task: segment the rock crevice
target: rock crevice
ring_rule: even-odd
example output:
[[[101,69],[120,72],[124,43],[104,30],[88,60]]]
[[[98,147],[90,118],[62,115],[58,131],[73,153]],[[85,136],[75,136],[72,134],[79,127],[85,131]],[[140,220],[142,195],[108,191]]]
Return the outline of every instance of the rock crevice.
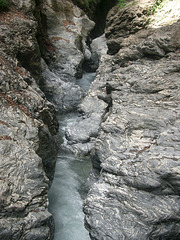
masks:
[[[48,210],[47,191],[54,172],[56,148],[55,134],[57,133],[58,125],[56,117],[57,109],[62,112],[78,108],[80,116],[75,125],[66,129],[66,143],[61,147],[73,153],[87,155],[91,154],[93,169],[90,175],[88,184],[90,190],[84,203],[85,223],[92,239],[96,240],[103,239],[109,240],[126,239],[137,240],[154,239],[180,239],[179,227],[180,223],[179,208],[180,204],[179,191],[179,151],[180,123],[179,90],[180,68],[179,60],[180,56],[180,38],[179,34],[180,24],[180,8],[176,0],[166,1],[161,10],[155,13],[150,19],[146,16],[148,7],[153,5],[155,1],[143,0],[136,0],[134,5],[127,1],[128,5],[121,9],[115,6],[108,14],[105,33],[109,54],[106,54],[106,47],[104,37],[94,40],[91,45],[91,50],[95,49],[91,56],[86,42],[88,34],[94,26],[93,22],[89,20],[83,11],[73,5],[71,1],[52,1],[12,0],[12,4],[8,11],[2,12],[0,16],[0,49],[1,53],[0,62],[0,112],[0,203],[0,239],[40,240],[53,238],[53,224],[52,217]],[[81,75],[81,67],[84,59],[91,61],[95,53],[99,61],[96,77],[87,95],[75,83],[76,77]],[[168,1],[171,6],[177,5],[167,11]],[[160,20],[161,12],[168,17]],[[99,48],[99,42],[103,43],[103,47]],[[46,99],[46,97],[54,103],[56,107]]]
[[[56,1],[56,7],[53,1],[34,1],[30,0],[24,1],[19,0],[11,2],[7,11],[1,11],[0,18],[0,49],[1,53],[0,62],[0,137],[0,218],[0,239],[24,239],[28,240],[35,239],[53,239],[53,223],[52,216],[48,211],[48,201],[47,192],[50,184],[53,178],[55,163],[55,158],[57,151],[56,134],[58,129],[57,112],[56,108],[61,111],[76,108],[81,99],[84,94],[82,90],[75,85],[75,76],[78,68],[84,56],[85,42],[88,33],[95,24],[88,19],[86,15],[69,1]],[[48,98],[57,105],[55,106],[45,98],[50,96],[54,98]]]
[[[94,172],[92,172],[89,179],[93,184],[84,203],[85,221],[92,239],[115,239],[139,239],[179,239],[180,235],[179,228],[180,221],[179,210],[180,203],[179,192],[179,122],[179,81],[180,77],[179,66],[179,56],[180,41],[178,31],[180,23],[177,17],[180,9],[176,5],[176,11],[173,16],[174,22],[161,21],[158,28],[158,17],[155,28],[151,22],[147,21],[145,13],[151,1],[138,1],[137,5],[128,6],[121,10],[116,7],[110,11],[107,21],[106,37],[110,55],[106,55],[101,60],[96,77],[86,97],[81,104],[81,110],[84,114],[84,118],[73,127],[73,139],[76,139],[76,144],[70,150],[83,154],[82,144],[78,146],[79,136],[74,133],[82,125],[87,135],[86,139],[92,143],[91,150]],[[94,140],[91,136],[91,123],[98,130]],[[67,129],[70,140],[71,136],[71,130]],[[153,22],[156,16],[152,15]],[[88,144],[82,142],[84,147]],[[96,171],[99,170],[99,178]],[[166,11],[162,7],[161,11]]]

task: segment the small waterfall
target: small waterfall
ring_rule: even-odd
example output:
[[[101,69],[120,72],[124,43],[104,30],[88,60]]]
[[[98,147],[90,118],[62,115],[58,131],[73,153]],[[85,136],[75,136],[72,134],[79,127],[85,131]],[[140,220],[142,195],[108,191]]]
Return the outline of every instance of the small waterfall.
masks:
[[[84,215],[82,209],[83,197],[86,193],[85,188],[85,183],[91,168],[91,163],[89,158],[85,157],[79,157],[69,153],[65,153],[60,149],[57,159],[54,179],[51,188],[49,192],[49,211],[53,214],[55,225],[55,231],[54,240],[88,240],[90,239],[88,231],[84,227]],[[79,114],[75,113],[68,113],[63,116],[60,116],[59,125],[60,125],[59,132],[59,137],[63,143],[65,140],[64,134],[66,126],[73,124],[76,120]],[[81,86],[87,92],[91,83],[94,79],[96,74],[94,73],[85,73],[82,78],[77,80],[77,84]]]

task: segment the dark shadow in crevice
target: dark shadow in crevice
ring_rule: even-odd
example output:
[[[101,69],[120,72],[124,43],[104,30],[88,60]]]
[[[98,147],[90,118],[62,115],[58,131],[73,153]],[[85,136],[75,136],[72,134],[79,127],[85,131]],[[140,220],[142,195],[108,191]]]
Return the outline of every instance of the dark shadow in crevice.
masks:
[[[93,19],[94,20],[96,24],[92,31],[90,35],[92,39],[96,38],[104,34],[104,32],[106,25],[106,18],[108,13],[110,9],[118,3],[118,0],[101,0],[99,4],[97,4]]]

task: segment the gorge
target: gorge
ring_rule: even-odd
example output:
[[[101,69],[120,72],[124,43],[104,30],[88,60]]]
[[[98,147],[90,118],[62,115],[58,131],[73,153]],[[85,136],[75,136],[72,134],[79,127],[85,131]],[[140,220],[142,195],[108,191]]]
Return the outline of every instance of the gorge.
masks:
[[[64,135],[66,128],[74,124],[78,117],[78,112],[71,112],[60,116],[59,119],[59,135],[61,142],[58,156],[56,164],[56,169],[53,182],[48,195],[50,204],[49,209],[53,215],[55,226],[55,231],[54,240],[60,240],[58,239],[69,240],[78,240],[82,239],[85,240],[89,240],[90,238],[88,233],[84,226],[84,215],[82,210],[82,206],[83,200],[87,193],[86,185],[86,181],[88,177],[91,167],[91,163],[89,157],[81,157],[74,154],[66,150],[66,139]],[[85,73],[82,78],[77,81],[79,86],[83,88],[87,92],[91,83],[95,77],[95,73]]]
[[[179,194],[180,178],[180,97],[179,83],[180,79],[180,4],[178,0],[168,0],[160,1],[152,0],[118,1],[100,0],[94,1],[72,0],[8,0],[0,0],[0,7],[0,153],[0,240],[50,240],[54,239],[65,240],[87,239],[98,240],[180,240],[180,198]],[[71,171],[65,174],[66,168],[81,170],[83,159],[90,162],[89,157],[93,165],[86,183],[88,193],[84,197],[84,190],[80,189],[75,193],[80,204],[74,207],[80,211],[81,219],[85,218],[85,226],[89,233],[83,229],[83,223],[74,228],[79,231],[78,237],[70,236],[71,230],[67,227],[68,234],[66,236],[56,228],[54,236],[54,224],[56,207],[52,201],[57,201],[57,209],[61,204],[51,193],[57,181],[54,191],[59,193],[66,203],[73,199],[71,195],[73,190],[65,184],[70,180],[70,184],[79,186],[75,175]],[[83,69],[89,72],[97,72],[88,92],[86,86],[77,83],[83,74]],[[65,113],[72,117],[73,121],[65,127],[61,125]],[[60,145],[58,132],[63,128],[65,142]],[[81,197],[85,198],[83,204],[84,216],[81,210]],[[55,172],[55,164],[62,172]],[[63,209],[60,208],[60,220],[63,215]],[[73,215],[78,217],[78,213],[74,211]],[[75,110],[78,116],[74,118]],[[50,201],[50,206],[48,199],[48,190]],[[78,157],[75,161],[72,156]],[[71,201],[68,207],[70,211]]]

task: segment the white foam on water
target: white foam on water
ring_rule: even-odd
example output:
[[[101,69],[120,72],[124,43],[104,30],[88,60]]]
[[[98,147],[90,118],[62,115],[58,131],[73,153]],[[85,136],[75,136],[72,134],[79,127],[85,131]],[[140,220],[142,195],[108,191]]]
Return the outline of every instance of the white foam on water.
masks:
[[[49,210],[53,215],[54,220],[55,224],[55,231],[54,240],[90,240],[89,234],[84,225],[84,214],[82,210],[83,199],[82,198],[85,183],[88,176],[89,171],[91,168],[91,164],[89,159],[82,158],[69,154],[62,153],[60,149],[60,151],[57,160],[55,174],[53,182],[48,194],[49,198]],[[76,121],[77,117],[77,113],[70,113],[60,117],[60,122],[59,120],[60,127],[59,131],[62,139],[64,139],[64,133],[66,126],[70,126]],[[82,79],[79,80],[79,84],[86,92],[89,88],[89,87],[95,76],[95,73],[91,73],[89,74],[85,74]]]

